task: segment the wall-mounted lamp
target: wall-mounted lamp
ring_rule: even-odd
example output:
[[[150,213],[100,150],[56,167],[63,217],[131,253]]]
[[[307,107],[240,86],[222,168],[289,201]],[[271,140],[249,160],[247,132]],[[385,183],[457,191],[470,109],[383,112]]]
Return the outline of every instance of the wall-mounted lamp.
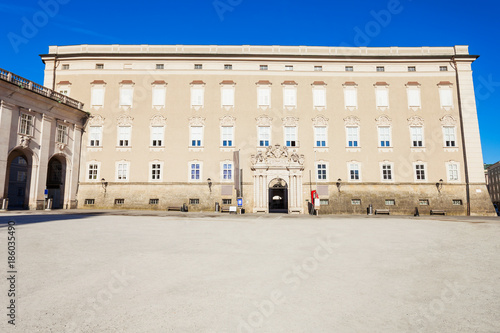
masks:
[[[338,189],[339,193],[340,192],[342,184],[341,185],[341,180],[340,177],[337,181],[336,185]]]
[[[212,185],[212,181],[211,178],[208,178],[207,181],[210,192],[211,192]]]
[[[106,179],[104,178],[101,179],[102,186],[104,190],[105,193],[108,185],[108,182],[104,180]]]
[[[438,182],[435,184],[438,191],[439,192],[441,191],[443,184],[443,179],[440,179],[439,182]]]

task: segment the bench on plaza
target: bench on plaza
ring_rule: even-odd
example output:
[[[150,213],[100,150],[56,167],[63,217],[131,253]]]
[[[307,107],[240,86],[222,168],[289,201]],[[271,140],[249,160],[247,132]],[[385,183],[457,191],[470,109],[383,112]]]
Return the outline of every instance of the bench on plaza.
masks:
[[[430,215],[446,215],[446,212],[443,210],[437,210],[433,209],[431,210],[430,211]]]
[[[182,206],[169,206],[167,209],[167,211],[182,211]]]
[[[388,209],[375,209],[375,215],[381,214],[385,214],[390,215],[390,210]]]
[[[223,205],[220,209],[221,213],[227,213],[225,212],[229,213],[230,211],[230,206],[228,206]]]

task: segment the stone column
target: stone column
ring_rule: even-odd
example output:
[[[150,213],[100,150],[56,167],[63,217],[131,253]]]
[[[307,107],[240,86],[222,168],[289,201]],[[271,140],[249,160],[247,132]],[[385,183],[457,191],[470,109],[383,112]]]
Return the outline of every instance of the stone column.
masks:
[[[66,170],[70,172],[69,181],[67,186],[65,190],[68,194],[68,208],[76,208],[77,192],[79,177],[79,173],[81,158],[80,159],[81,153],[81,143],[83,132],[83,128],[80,126],[75,124],[73,127],[73,145],[71,148],[71,152],[72,156],[71,160],[72,164],[71,166],[71,170]],[[74,207],[72,207],[72,202],[76,203]]]
[[[38,208],[43,207],[44,199],[45,201],[44,192],[46,186],[50,148],[52,145],[52,132],[53,118],[44,114],[42,117],[42,122],[40,130],[41,135],[40,138],[39,164],[37,172],[38,173],[36,178],[34,177],[31,179],[37,179],[35,186],[32,193],[34,194],[33,202]],[[31,208],[31,201],[30,206]]]
[[[8,104],[1,100],[0,105],[0,198],[2,198],[6,195],[8,184],[6,184],[7,161],[8,161],[9,150],[15,145],[10,142],[10,137],[11,131],[17,133],[17,123],[15,124],[12,123],[13,113],[13,109],[15,106]]]

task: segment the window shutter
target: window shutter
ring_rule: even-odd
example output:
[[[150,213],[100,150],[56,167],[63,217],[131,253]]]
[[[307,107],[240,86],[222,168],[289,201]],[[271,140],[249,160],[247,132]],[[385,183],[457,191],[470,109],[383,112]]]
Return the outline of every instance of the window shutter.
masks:
[[[313,90],[313,94],[314,104],[315,107],[324,107],[326,104],[326,99],[325,90],[323,89],[318,89],[318,88]]]
[[[153,106],[165,106],[165,91],[164,87],[154,87],[153,90]]]
[[[388,90],[385,88],[378,88],[376,91],[377,107],[388,107]]]
[[[259,88],[258,91],[258,102],[259,106],[269,106],[270,104],[270,89],[268,88]]]
[[[104,95],[104,88],[102,87],[93,87],[92,90],[92,94],[91,98],[92,102],[91,104],[94,106],[101,106],[103,105]]]
[[[203,91],[204,93],[203,88],[193,88],[192,91],[191,101],[191,105],[196,106],[202,106],[204,100]]]
[[[448,88],[442,88],[440,89],[441,105],[443,107],[450,107],[453,105],[452,98],[452,90]]]
[[[420,107],[420,90],[417,88],[413,89],[409,89],[408,92],[408,97],[409,107]]]
[[[295,91],[296,93],[295,89],[291,88],[285,88],[284,91],[285,101],[285,106],[295,106],[296,104]]]
[[[125,106],[131,106],[132,104],[133,95],[133,91],[131,87],[122,87],[120,90],[120,105]]]
[[[234,104],[234,90],[231,88],[222,88],[222,105],[225,106],[233,106]]]
[[[356,107],[357,105],[357,90],[354,88],[346,88],[345,90],[344,88],[345,98],[345,106],[348,107]]]

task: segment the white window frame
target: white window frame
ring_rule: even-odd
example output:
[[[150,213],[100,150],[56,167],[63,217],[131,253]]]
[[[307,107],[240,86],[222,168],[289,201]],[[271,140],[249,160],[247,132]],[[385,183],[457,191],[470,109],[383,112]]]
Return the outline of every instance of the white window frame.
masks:
[[[411,148],[423,148],[425,147],[425,143],[424,126],[410,126],[410,132]],[[423,142],[421,146],[417,145],[414,145],[414,142],[418,142],[419,141]],[[418,128],[419,130],[420,128],[421,132],[420,134],[415,132]],[[421,136],[421,140],[417,140],[419,139],[419,136]]]
[[[221,88],[221,106],[224,107],[234,107],[235,103],[235,87],[232,85],[222,85]]]
[[[88,145],[90,147],[102,147],[103,130],[103,126],[89,126],[89,133],[88,140],[89,138]],[[98,131],[94,132],[93,133],[93,129],[99,129]],[[94,141],[94,144],[91,142]],[[98,144],[96,144],[96,140]]]
[[[422,103],[421,100],[421,93],[420,86],[413,86],[413,85],[407,87],[408,108],[421,108]],[[413,97],[412,94],[416,94]]]
[[[347,176],[348,182],[360,182],[362,181],[361,174],[361,163],[356,161],[349,161],[351,162],[347,162],[347,170],[348,174]],[[357,170],[358,172],[358,179],[352,179],[351,176],[351,171],[354,171],[352,170]]]
[[[346,147],[349,148],[359,148],[361,147],[360,140],[360,127],[358,126],[345,126],[346,140]],[[355,133],[350,132],[351,130],[349,129],[353,128],[356,129]],[[353,141],[353,145],[351,146],[349,145],[349,141]],[[358,142],[357,143],[357,145],[354,145],[354,141]],[[349,140],[352,138],[356,138],[356,140]],[[355,136],[352,135],[356,134],[355,135]]]
[[[315,162],[315,179],[319,182],[328,182],[329,180],[329,167],[328,162],[322,160]],[[320,179],[320,166],[322,166],[321,171],[325,170],[323,171]]]
[[[267,86],[258,86],[257,90],[258,98],[258,107],[263,106],[271,107],[271,87]]]
[[[427,182],[428,178],[427,163],[419,161],[413,163],[413,167],[414,181],[417,182]],[[418,171],[417,168],[419,166],[423,166],[424,179],[418,179],[417,172]]]
[[[93,85],[91,88],[91,107],[102,107],[104,106],[105,96],[105,85],[101,84],[96,84],[98,85]]]
[[[328,130],[327,126],[314,126],[314,147],[317,148],[327,148],[328,146]],[[322,143],[324,140],[325,145],[321,145],[321,141]],[[320,142],[320,145],[318,145],[318,142]],[[321,133],[319,132],[324,132],[325,133]]]
[[[297,107],[297,89],[295,85],[285,85],[283,88],[283,104],[284,108],[291,107]]]
[[[357,87],[352,85],[347,85],[349,86],[344,86],[344,99],[345,109],[357,109],[358,107],[358,98]]]
[[[326,108],[327,104],[326,97],[326,87],[322,86],[314,86],[313,89],[313,107],[318,108]]]
[[[272,132],[271,130],[271,126],[258,126],[257,129],[257,146],[260,147],[267,147],[271,145],[271,136]],[[268,140],[260,140],[266,138],[260,135],[265,134],[268,138]],[[261,130],[262,129],[266,128],[267,133],[263,133]],[[261,141],[264,141],[264,145],[260,145]],[[267,143],[267,145],[265,145],[265,141],[269,141]]]
[[[126,161],[117,161],[115,165],[115,178],[117,182],[128,182],[130,178],[130,162]],[[123,168],[125,169],[125,173],[123,173]]]
[[[298,134],[298,127],[296,126],[284,126],[283,132],[284,136],[284,146],[289,147],[299,147]],[[290,145],[287,144],[287,141],[290,141]],[[295,145],[292,145],[292,142],[295,142]]]
[[[100,181],[100,177],[101,163],[96,161],[89,161],[91,162],[87,162],[87,165],[86,172],[87,170],[85,182],[86,181],[91,182],[98,182]],[[90,175],[91,170],[91,166],[95,166],[96,167],[93,171],[93,176],[94,174],[95,178],[91,178]]]
[[[58,123],[56,123],[56,139],[55,141],[59,143],[66,144],[68,143],[69,129],[70,128],[66,125]]]
[[[130,107],[130,109],[133,105],[134,93],[134,86],[130,84],[123,84],[120,88],[119,102],[121,107]]]
[[[204,126],[190,126],[190,136],[189,147],[203,147],[204,145]],[[194,133],[194,128],[199,128],[200,133],[197,133],[198,129]],[[198,141],[200,141],[198,146],[198,142],[195,143],[195,145],[193,145],[193,141]],[[200,135],[199,140],[198,140],[197,135]]]
[[[188,181],[191,182],[202,182],[203,178],[203,173],[202,175],[203,169],[203,163],[200,161],[191,161],[189,162],[188,163]],[[192,179],[191,176],[192,165],[194,165],[197,164],[199,165],[198,171],[199,169],[199,179]]]
[[[163,175],[164,171],[163,162],[161,161],[156,160],[154,161],[149,162],[149,181],[154,182],[161,182],[163,179]],[[155,168],[157,172],[153,177],[153,171],[156,171],[152,168],[155,167]],[[156,167],[159,166],[159,168]]]
[[[453,90],[451,86],[440,86],[439,89],[440,101],[440,105],[442,109],[452,109],[454,105],[453,100]]]
[[[230,148],[235,146],[234,137],[234,126],[221,126],[220,128],[220,132],[221,138],[220,147],[226,148]],[[224,141],[230,141],[231,145],[224,145]]]
[[[389,90],[387,86],[376,86],[375,92],[376,94],[376,107],[379,108],[389,108]]]
[[[132,126],[118,126],[117,129],[117,146],[121,148],[128,148],[132,146],[131,144],[132,130]],[[128,133],[125,132],[127,131],[122,131],[121,128],[128,128]],[[120,141],[127,141],[128,141],[126,145],[125,145],[125,142],[123,142],[124,144],[122,145],[121,146]]]
[[[225,160],[225,161],[220,162],[220,181],[223,182],[233,182],[234,180],[234,166],[233,162],[229,160]],[[225,178],[225,171],[228,170],[230,171],[230,178]],[[231,167],[228,169],[226,169],[225,166],[228,165]]]
[[[150,146],[153,147],[164,147],[165,145],[164,138],[165,132],[165,128],[164,124],[159,126],[150,126]],[[160,141],[160,144],[158,144],[158,141]]]
[[[191,88],[191,107],[203,107],[204,105],[204,95],[205,89],[203,85],[193,85]]]
[[[32,137],[34,133],[35,123],[35,116],[33,115],[22,112],[19,117],[19,133],[28,136]]]
[[[165,107],[166,99],[166,86],[164,85],[153,85],[152,88],[152,106],[155,107]]]
[[[392,130],[391,126],[378,126],[378,146],[379,148],[383,148],[392,147]],[[384,132],[385,132],[387,128],[387,133],[382,133],[382,128]],[[388,145],[384,145],[382,143],[386,144],[387,140],[389,143]]]
[[[380,176],[381,182],[394,182],[395,180],[394,163],[392,162],[380,162]],[[384,179],[384,166],[390,166],[390,171],[391,179]]]
[[[457,135],[456,126],[444,126],[442,127],[443,137],[443,146],[446,148],[456,148],[458,147],[457,142]],[[453,136],[453,140],[447,140],[449,135],[451,134],[445,132],[447,132],[447,129],[449,129],[452,131],[451,135]],[[454,142],[454,145],[447,146],[447,141]]]
[[[445,163],[446,167],[446,177],[447,181],[451,183],[455,182],[460,182],[461,180],[460,163],[458,162],[451,161]],[[452,171],[451,168],[453,167],[455,169],[454,172],[456,172],[456,180],[449,176],[451,176]]]

